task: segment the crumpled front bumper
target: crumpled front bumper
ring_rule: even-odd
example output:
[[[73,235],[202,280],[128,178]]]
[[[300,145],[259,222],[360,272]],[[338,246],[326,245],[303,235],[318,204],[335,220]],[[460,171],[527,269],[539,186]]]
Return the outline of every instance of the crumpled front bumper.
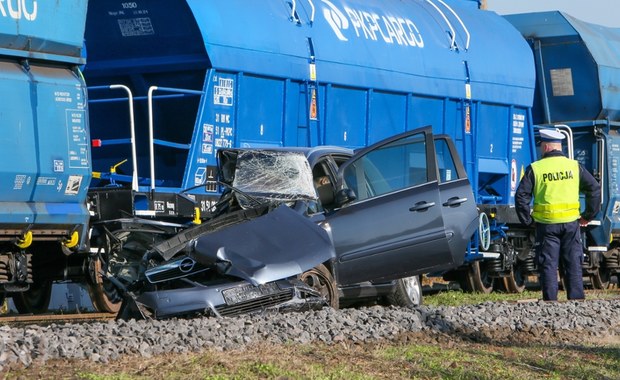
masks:
[[[300,311],[318,309],[328,304],[326,300],[315,290],[296,278],[291,278],[270,282],[262,285],[256,286],[244,281],[207,286],[198,283],[187,281],[187,287],[169,290],[159,290],[145,292],[136,297],[130,293],[126,294],[117,318],[125,320],[132,319],[163,319],[175,317],[189,317],[201,315],[212,316],[234,316],[244,314],[262,313],[271,311],[280,312]]]

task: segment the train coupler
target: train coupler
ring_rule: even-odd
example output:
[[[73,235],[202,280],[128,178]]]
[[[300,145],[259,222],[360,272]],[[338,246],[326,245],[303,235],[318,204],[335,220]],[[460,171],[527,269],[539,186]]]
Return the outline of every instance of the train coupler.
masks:
[[[33,236],[32,231],[27,231],[20,237],[16,238],[15,242],[14,243],[18,248],[23,249],[29,248],[33,241]]]
[[[67,238],[61,241],[61,249],[64,255],[68,256],[77,251],[80,240],[80,236],[78,231],[74,229]]]

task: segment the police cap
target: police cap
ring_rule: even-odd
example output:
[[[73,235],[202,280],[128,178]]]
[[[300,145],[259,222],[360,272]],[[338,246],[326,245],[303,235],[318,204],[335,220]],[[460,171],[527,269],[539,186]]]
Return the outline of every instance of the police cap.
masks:
[[[551,143],[560,143],[564,139],[564,135],[558,131],[553,129],[541,129],[540,132],[541,141]]]

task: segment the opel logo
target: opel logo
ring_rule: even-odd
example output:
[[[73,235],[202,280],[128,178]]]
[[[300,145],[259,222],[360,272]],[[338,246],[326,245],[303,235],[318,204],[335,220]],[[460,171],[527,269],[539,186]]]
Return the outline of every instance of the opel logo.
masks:
[[[181,272],[186,273],[190,272],[194,267],[195,265],[195,261],[189,258],[185,258],[180,262],[178,267]]]

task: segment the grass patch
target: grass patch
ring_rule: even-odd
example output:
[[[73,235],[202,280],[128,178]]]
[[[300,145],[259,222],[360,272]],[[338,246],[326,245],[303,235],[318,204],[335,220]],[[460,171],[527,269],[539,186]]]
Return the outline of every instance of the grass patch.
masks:
[[[579,346],[558,346],[538,345],[510,346],[487,344],[474,344],[469,346],[459,345],[454,347],[421,345],[392,346],[383,350],[380,354],[386,360],[397,362],[405,361],[411,365],[411,378],[472,379],[563,379],[567,378],[592,379],[619,379],[620,371],[617,356],[620,351],[618,346],[608,348]]]
[[[458,290],[451,290],[447,291],[440,291],[430,294],[424,295],[424,304],[432,306],[455,306],[477,304],[487,302],[501,302],[503,301],[510,302],[530,300],[538,300],[542,298],[541,292],[537,290],[526,290],[521,293],[512,294],[512,293],[493,292],[489,294],[475,293],[469,293]],[[607,290],[586,290],[586,299],[609,299],[620,298],[620,290],[616,289],[609,289]],[[567,300],[565,291],[558,292],[558,300],[563,301]]]
[[[469,293],[458,290],[453,290],[449,291],[440,291],[434,294],[425,295],[423,302],[427,305],[436,306],[456,306],[481,303],[486,302],[516,301],[523,300],[536,300],[541,298],[541,293],[538,291],[524,291],[523,293],[513,294],[494,292],[490,294],[474,293]],[[561,294],[558,296],[560,297],[564,296],[564,299],[566,299],[565,295]]]
[[[21,369],[4,374],[7,379],[24,378],[87,379],[91,380],[178,379],[232,380],[243,379],[296,379],[341,380],[402,379],[516,379],[620,379],[620,345],[593,346],[582,344],[542,344],[522,342],[517,344],[504,342],[476,343],[446,336],[440,339],[436,337],[419,336],[413,337],[406,343],[389,342],[329,345],[323,344],[301,345],[257,345],[246,349],[222,352],[215,351],[199,354],[183,354],[167,355],[145,359],[138,357],[126,358],[107,364],[99,364],[86,361],[58,361],[36,368]]]

